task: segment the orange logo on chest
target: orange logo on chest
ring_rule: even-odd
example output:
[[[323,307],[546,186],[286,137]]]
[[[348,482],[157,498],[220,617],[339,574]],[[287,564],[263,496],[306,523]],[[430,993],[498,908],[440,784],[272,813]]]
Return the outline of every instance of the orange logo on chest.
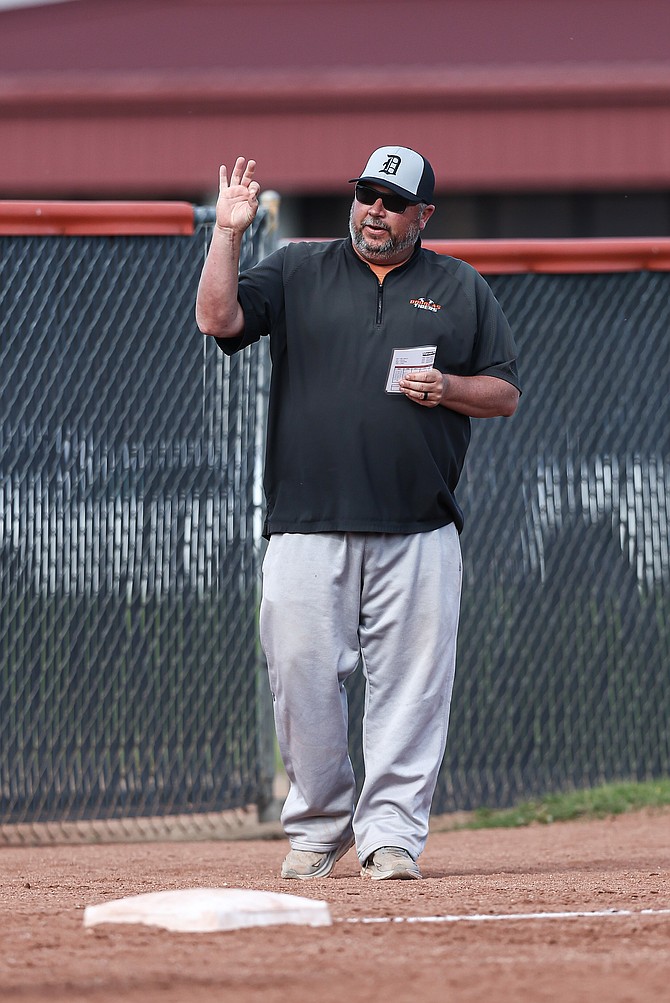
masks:
[[[425,310],[436,313],[441,309],[441,305],[437,304],[431,299],[421,297],[417,299],[413,299],[409,301],[411,305],[418,309]]]

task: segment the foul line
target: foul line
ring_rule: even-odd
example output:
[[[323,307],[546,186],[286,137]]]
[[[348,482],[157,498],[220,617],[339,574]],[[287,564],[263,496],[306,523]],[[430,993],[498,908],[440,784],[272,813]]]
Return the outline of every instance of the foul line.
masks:
[[[594,911],[546,912],[502,914],[461,914],[433,916],[389,917],[352,917],[336,921],[355,924],[402,923],[418,924],[425,923],[493,922],[597,918],[656,916],[670,916],[670,909],[653,909],[631,910],[609,909]]]

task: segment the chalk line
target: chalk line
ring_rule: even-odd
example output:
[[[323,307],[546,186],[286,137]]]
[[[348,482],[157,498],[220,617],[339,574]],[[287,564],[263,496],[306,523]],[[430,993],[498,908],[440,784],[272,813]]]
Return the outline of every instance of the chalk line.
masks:
[[[335,921],[353,924],[369,924],[386,923],[393,924],[406,923],[411,924],[438,923],[529,921],[627,917],[660,916],[670,916],[670,909],[650,909],[637,910],[613,909],[590,911],[574,911],[496,914],[450,914],[436,916],[352,917]]]

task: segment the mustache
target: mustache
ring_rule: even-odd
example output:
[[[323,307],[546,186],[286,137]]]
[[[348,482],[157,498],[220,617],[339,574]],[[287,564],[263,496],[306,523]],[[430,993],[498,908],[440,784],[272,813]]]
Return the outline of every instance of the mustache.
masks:
[[[360,224],[361,228],[364,226],[371,226],[390,232],[390,227],[386,224],[380,221],[369,218],[365,218]]]

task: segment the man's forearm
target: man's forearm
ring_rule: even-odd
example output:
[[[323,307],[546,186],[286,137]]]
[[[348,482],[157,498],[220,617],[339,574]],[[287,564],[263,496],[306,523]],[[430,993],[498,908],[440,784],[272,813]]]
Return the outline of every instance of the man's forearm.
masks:
[[[443,374],[443,386],[440,405],[471,417],[482,417],[511,416],[516,409],[520,392],[511,384],[499,378],[485,375],[465,377]]]
[[[208,252],[199,283],[196,302],[196,323],[203,334],[224,338],[232,338],[240,335],[244,328],[244,316],[237,298],[241,235],[215,226]]]

